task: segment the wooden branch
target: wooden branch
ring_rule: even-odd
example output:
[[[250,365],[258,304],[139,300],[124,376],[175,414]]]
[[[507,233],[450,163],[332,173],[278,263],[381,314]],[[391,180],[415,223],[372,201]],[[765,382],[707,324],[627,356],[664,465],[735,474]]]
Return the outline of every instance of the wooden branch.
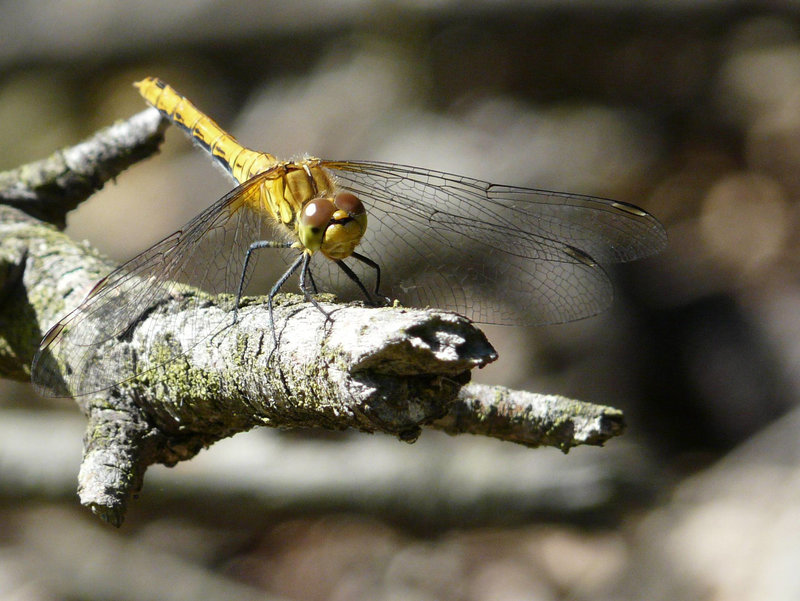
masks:
[[[467,433],[488,436],[525,445],[531,447],[550,446],[559,448],[566,453],[570,448],[580,445],[601,445],[610,438],[622,434],[625,429],[624,414],[615,408],[578,401],[557,395],[549,395],[513,390],[500,386],[469,384],[461,389],[458,399],[451,405],[446,416],[433,422],[432,427],[453,434]]]
[[[480,387],[463,389],[473,368],[495,360],[496,354],[481,332],[465,318],[441,311],[394,308],[372,309],[357,305],[323,304],[334,319],[328,321],[318,309],[292,295],[282,295],[274,314],[280,344],[275,347],[265,299],[251,300],[240,309],[237,323],[232,322],[229,296],[212,297],[183,287],[178,295],[143,312],[144,317],[126,335],[97,349],[102,369],[120,381],[137,376],[119,387],[75,399],[89,419],[79,477],[81,502],[105,520],[118,526],[123,520],[129,498],[140,490],[146,468],[155,462],[170,465],[189,458],[216,441],[262,424],[281,428],[314,427],[387,432],[407,441],[415,440],[423,427],[487,435],[531,446],[547,444],[566,450],[578,444],[599,444],[622,431],[622,417],[616,410],[562,399]],[[0,271],[4,304],[0,335],[0,367],[5,375],[19,379],[29,376],[29,364],[43,332],[69,310],[78,305],[87,291],[114,266],[95,252],[13,208],[0,206]],[[191,309],[195,323],[231,323],[166,362],[152,342],[155,338],[180,345],[187,337],[185,313]],[[125,146],[130,140],[149,148],[150,138],[116,132],[114,140],[124,141],[119,152],[129,158],[141,152]],[[62,151],[63,156],[83,156],[85,170],[100,153],[84,146],[80,152]],[[126,123],[135,131],[146,121],[154,132],[161,126],[144,112]],[[104,149],[105,140],[98,138],[86,143]]]
[[[49,157],[0,174],[0,203],[21,209],[30,215],[63,229],[66,223],[66,215],[103,186],[109,180],[114,178],[130,166],[155,153],[161,145],[168,122],[154,109],[148,109],[130,118],[103,129],[79,144],[58,151]]]

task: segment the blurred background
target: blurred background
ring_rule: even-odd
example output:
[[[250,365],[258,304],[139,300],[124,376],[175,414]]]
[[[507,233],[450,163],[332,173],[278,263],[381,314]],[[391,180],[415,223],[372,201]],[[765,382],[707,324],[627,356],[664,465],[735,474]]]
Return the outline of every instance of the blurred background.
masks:
[[[660,218],[670,234],[670,249],[658,257],[613,269],[617,298],[611,312],[573,324],[535,328],[484,328],[501,357],[474,379],[612,405],[625,410],[629,431],[602,449],[532,450],[487,440],[425,433],[414,446],[381,436],[259,430],[224,441],[176,468],[152,467],[121,531],[105,526],[79,505],[75,494],[84,420],[72,403],[40,400],[26,384],[4,382],[0,394],[0,600],[239,599],[517,600],[648,599],[800,599],[800,412],[800,244],[796,235],[800,193],[800,15],[795,3],[691,2],[314,2],[144,1],[126,2],[0,2],[0,170],[43,157],[145,107],[131,82],[155,74],[185,94],[245,144],[287,158],[308,153],[328,158],[374,159],[418,165],[504,183],[605,196],[638,204]],[[123,261],[175,229],[230,188],[227,178],[173,127],[160,155],[127,171],[70,216],[68,233]]]

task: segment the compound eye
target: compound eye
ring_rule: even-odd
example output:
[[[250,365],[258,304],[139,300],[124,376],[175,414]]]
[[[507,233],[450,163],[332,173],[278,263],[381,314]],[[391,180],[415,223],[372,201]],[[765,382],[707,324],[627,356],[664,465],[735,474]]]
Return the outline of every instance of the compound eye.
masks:
[[[309,201],[303,208],[300,218],[300,224],[304,227],[311,229],[313,231],[324,231],[331,219],[335,210],[333,203],[331,203],[329,199],[320,198]]]
[[[334,203],[337,208],[346,212],[350,216],[355,216],[365,214],[365,209],[359,198],[350,192],[339,192],[334,199]]]
[[[310,251],[314,252],[320,248],[326,231],[330,223],[336,208],[330,198],[319,198],[309,201],[302,209],[298,221],[298,235],[303,246]]]

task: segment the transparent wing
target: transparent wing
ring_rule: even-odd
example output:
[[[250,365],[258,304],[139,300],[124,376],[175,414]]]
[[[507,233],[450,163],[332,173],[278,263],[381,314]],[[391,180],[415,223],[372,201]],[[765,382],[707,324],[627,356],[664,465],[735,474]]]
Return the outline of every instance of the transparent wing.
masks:
[[[79,395],[105,389],[119,383],[113,371],[95,368],[102,343],[123,334],[144,317],[144,313],[160,303],[181,299],[190,304],[180,318],[186,324],[181,330],[190,334],[182,340],[182,348],[164,354],[164,362],[196,345],[200,340],[229,325],[233,317],[222,319],[219,324],[192,324],[193,307],[206,301],[186,285],[211,293],[236,291],[240,280],[245,253],[251,242],[258,239],[286,238],[286,233],[277,231],[270,218],[240,207],[242,202],[257,194],[262,180],[275,176],[269,170],[237,187],[194,218],[182,229],[165,238],[100,280],[79,306],[50,329],[36,355],[33,366],[33,381],[41,393],[53,396]],[[157,335],[153,332],[144,334],[150,337]]]
[[[631,205],[597,198],[498,185],[435,171],[383,163],[323,161],[339,187],[353,191],[367,207],[369,224],[358,251],[381,265],[381,292],[408,305],[448,308],[484,323],[537,324],[565,322],[598,313],[610,303],[614,292],[601,264],[643,257],[660,251],[666,245],[666,233],[653,217]],[[42,393],[60,396],[91,393],[120,383],[112,370],[102,370],[101,344],[128,331],[155,305],[183,297],[182,328],[188,335],[162,355],[163,364],[231,323],[232,316],[221,317],[218,324],[193,323],[192,314],[206,300],[184,284],[212,293],[237,291],[245,255],[252,241],[293,237],[287,229],[278,230],[270,217],[241,207],[259,193],[260,183],[283,172],[278,170],[262,173],[227,194],[177,232],[159,242],[100,281],[82,304],[49,331],[34,361],[33,380]],[[321,292],[333,292],[344,298],[363,296],[335,263],[316,252],[311,267],[314,284]],[[346,260],[368,288],[374,287],[376,273],[370,267],[352,259]],[[259,279],[257,291],[269,291],[278,271]],[[144,334],[155,343],[156,331]]]
[[[449,308],[483,323],[538,324],[565,322],[593,315],[608,307],[613,297],[611,283],[601,265],[644,257],[658,252],[666,246],[666,232],[654,217],[632,205],[594,197],[491,184],[487,182],[431,170],[377,162],[349,162],[323,161],[323,165],[333,173],[339,187],[353,191],[367,207],[370,225],[358,251],[381,264],[381,292],[406,304]],[[330,278],[334,287],[344,285],[341,275],[325,269],[319,279]],[[370,279],[372,270],[355,265],[360,276]]]

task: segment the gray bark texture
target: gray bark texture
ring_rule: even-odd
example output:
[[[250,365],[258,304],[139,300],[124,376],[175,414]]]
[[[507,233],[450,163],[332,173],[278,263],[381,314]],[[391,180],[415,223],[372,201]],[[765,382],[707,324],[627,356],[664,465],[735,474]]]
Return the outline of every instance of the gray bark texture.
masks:
[[[184,289],[173,301],[152,307],[126,336],[108,341],[99,352],[104,370],[112,369],[123,385],[75,399],[88,420],[79,483],[80,501],[108,523],[121,525],[130,498],[140,491],[146,467],[155,463],[170,465],[190,458],[216,441],[254,427],[347,429],[390,433],[412,443],[424,428],[488,436],[529,446],[550,445],[565,451],[580,444],[600,445],[625,429],[622,413],[615,409],[553,396],[468,384],[471,370],[498,358],[483,333],[463,317],[443,311],[337,304],[319,297],[331,320],[300,297],[282,295],[276,300],[275,323],[278,345],[274,341],[265,299],[249,299],[229,326],[163,361],[151,346],[154,331],[178,345],[182,339],[180,312],[191,305],[193,322],[219,323],[220,311],[230,311],[230,297],[211,297],[185,305],[187,296],[203,293]],[[7,378],[30,379],[30,364],[44,331],[79,304],[95,282],[115,266],[86,245],[76,243],[61,233],[67,212],[123,169],[157,150],[166,125],[152,108],[100,132],[84,142],[43,161],[0,175],[0,296],[3,306],[0,328],[0,369]]]

